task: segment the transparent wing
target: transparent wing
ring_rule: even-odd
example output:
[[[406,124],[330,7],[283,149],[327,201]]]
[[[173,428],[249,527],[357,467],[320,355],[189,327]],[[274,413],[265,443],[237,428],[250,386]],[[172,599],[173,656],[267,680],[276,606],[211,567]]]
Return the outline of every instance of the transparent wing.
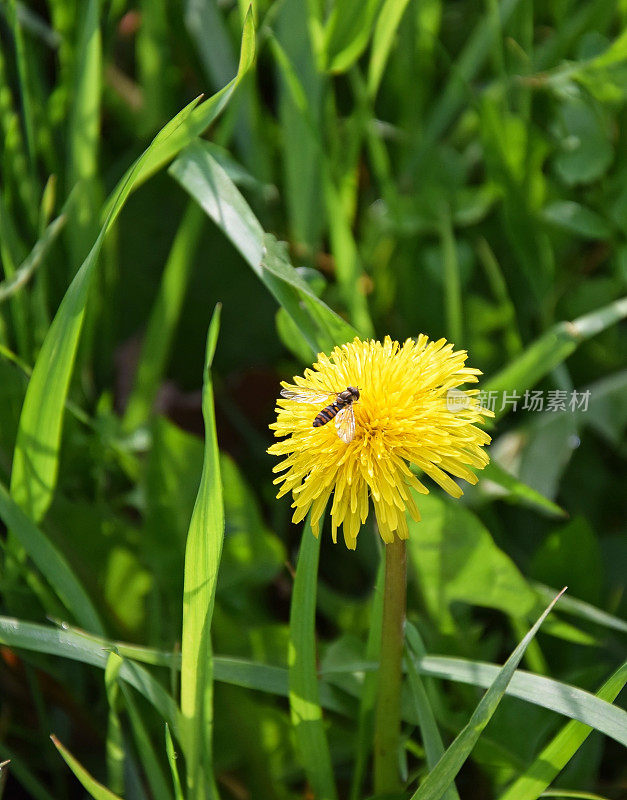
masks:
[[[294,400],[297,402],[311,404],[326,404],[333,393],[323,393],[305,390],[299,391],[294,391],[287,389],[282,389],[280,393],[281,397],[288,399]]]
[[[340,410],[335,418],[335,425],[338,436],[347,444],[351,442],[354,436],[355,430],[355,419],[352,404]]]

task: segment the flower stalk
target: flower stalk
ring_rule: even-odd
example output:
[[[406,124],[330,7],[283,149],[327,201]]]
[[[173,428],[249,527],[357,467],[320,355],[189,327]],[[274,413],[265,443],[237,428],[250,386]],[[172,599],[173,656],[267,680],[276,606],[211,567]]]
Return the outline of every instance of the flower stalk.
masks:
[[[378,694],[375,721],[374,750],[374,789],[376,795],[397,792],[401,789],[399,769],[399,756],[401,725],[401,705],[402,663],[406,606],[406,544],[404,540],[396,539],[385,546],[385,573],[381,647],[378,683]]]

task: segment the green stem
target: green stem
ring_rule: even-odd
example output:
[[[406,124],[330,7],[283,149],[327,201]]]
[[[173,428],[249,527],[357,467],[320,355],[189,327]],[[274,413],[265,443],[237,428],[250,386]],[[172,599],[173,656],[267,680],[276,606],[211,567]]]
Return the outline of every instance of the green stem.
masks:
[[[374,741],[374,785],[375,795],[397,792],[401,789],[399,770],[399,754],[401,726],[400,698],[402,679],[402,662],[406,600],[406,546],[404,541],[396,539],[393,543],[387,544],[385,550],[385,576],[380,665]]]

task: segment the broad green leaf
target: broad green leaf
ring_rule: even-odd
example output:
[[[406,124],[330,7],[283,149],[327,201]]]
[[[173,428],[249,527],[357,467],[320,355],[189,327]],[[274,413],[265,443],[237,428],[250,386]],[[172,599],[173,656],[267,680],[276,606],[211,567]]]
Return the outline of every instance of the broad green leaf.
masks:
[[[89,630],[102,635],[104,630],[98,614],[89,596],[81,584],[63,555],[50,540],[31,520],[11,497],[5,487],[0,483],[0,517],[24,550],[37,567],[77,622]]]
[[[606,239],[611,237],[611,228],[604,218],[590,209],[574,201],[560,200],[552,203],[544,208],[541,213],[542,217],[546,222],[559,228],[566,232],[588,239]]]
[[[382,7],[376,18],[368,72],[368,92],[372,99],[376,96],[397,29],[400,23],[409,0],[384,0]]]
[[[301,545],[294,581],[290,614],[289,675],[289,697],[292,720],[300,759],[315,796],[320,800],[333,800],[337,797],[331,757],[324,727],[320,703],[316,665],[315,621],[317,575],[318,570],[320,539],[313,535],[308,519],[303,530]]]
[[[559,594],[547,608],[516,648],[505,664],[498,672],[490,687],[479,703],[467,724],[412,796],[410,800],[438,800],[453,781],[474,747],[481,734],[496,710],[527,647],[559,598]]]
[[[577,721],[571,721],[545,746],[534,761],[498,800],[534,800],[543,793],[581,746],[592,731],[592,728]],[[627,661],[603,684],[595,696],[600,700],[612,702],[618,695],[627,681]],[[575,797],[574,793],[565,793],[564,796]],[[555,796],[552,792],[545,796]],[[626,719],[627,714],[622,712]]]
[[[554,159],[555,169],[564,182],[570,186],[590,183],[598,179],[606,172],[612,161],[613,153],[609,132],[603,125],[601,114],[589,103],[575,96],[560,106],[560,148]]]
[[[213,672],[211,638],[210,634],[218,572],[224,535],[224,511],[214,410],[211,369],[219,331],[220,305],[215,310],[208,330],[204,373],[202,405],[205,428],[205,444],[203,468],[197,498],[189,528],[185,556],[181,661],[181,709],[182,739],[186,761],[187,788],[190,795],[198,799],[218,797],[212,767],[213,693]]]
[[[499,372],[482,383],[482,390],[488,393],[492,391],[499,393],[506,391],[510,394],[515,391],[520,395],[535,385],[539,380],[564,361],[576,350],[579,344],[627,317],[627,296],[573,321],[559,323],[532,343],[524,352]],[[500,416],[511,407],[507,404],[505,409],[496,408],[496,417]]]
[[[223,231],[256,274],[290,316],[310,348],[313,355],[353,338],[356,332],[335,314],[317,297],[288,261],[285,252],[273,238],[266,234],[238,189],[215,159],[210,149],[200,142],[188,146],[170,168],[170,172]]]
[[[94,778],[61,743],[53,734],[51,737],[53,743],[68,766],[85,789],[94,800],[121,800],[120,797],[112,792]]]
[[[449,625],[449,606],[455,600],[486,607],[496,608],[515,617],[525,616],[535,608],[536,596],[512,561],[494,542],[488,530],[472,512],[458,503],[430,494],[416,498],[423,519],[417,523],[409,520],[410,534],[408,542],[408,552],[418,576],[418,585],[424,596],[429,612],[444,625]]]
[[[92,248],[68,289],[45,339],[34,368],[23,405],[11,476],[11,494],[18,504],[37,522],[42,518],[50,504],[56,484],[64,407],[81,332],[88,292],[105,236],[113,225],[131,191],[153,174],[207,127],[222,109],[250,64],[254,55],[254,32],[250,13],[245,22],[238,75],[226,88],[197,107],[196,100],[185,108],[159,132],[151,144],[122,178],[107,205],[103,226]]]
[[[152,310],[142,348],[132,391],[124,413],[123,427],[129,431],[146,422],[149,417],[160,383],[163,378],[188,284],[196,248],[199,242],[203,219],[201,211],[195,203],[190,203],[177,231],[163,274],[157,297]]]

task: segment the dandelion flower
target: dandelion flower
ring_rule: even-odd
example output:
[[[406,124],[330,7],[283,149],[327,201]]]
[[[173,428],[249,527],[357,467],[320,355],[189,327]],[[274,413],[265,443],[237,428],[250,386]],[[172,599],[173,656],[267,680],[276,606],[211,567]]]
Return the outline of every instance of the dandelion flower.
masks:
[[[385,543],[408,538],[406,509],[417,522],[420,518],[411,490],[427,495],[428,489],[409,468],[412,464],[455,498],[463,493],[451,475],[474,484],[477,480],[471,468],[482,469],[489,462],[484,447],[491,439],[477,424],[492,413],[479,405],[476,390],[459,390],[459,385],[477,382],[480,371],[465,366],[467,351],[457,351],[443,339],[431,343],[424,334],[413,340],[409,339],[401,345],[387,336],[383,342],[357,339],[333,350],[330,356],[318,354],[318,361],[290,384],[282,383],[287,394],[329,396],[329,403],[349,386],[359,388],[359,399],[352,405],[356,426],[352,441],[342,441],[333,422],[313,427],[313,421],[325,404],[279,398],[276,422],[270,426],[281,440],[270,446],[268,453],[285,457],[273,470],[282,473],[274,482],[282,485],[277,497],[293,493],[294,523],[303,520],[311,508],[311,529],[318,536],[320,521],[331,495],[332,537],[337,542],[337,529],[341,524],[347,548],[354,549],[360,527],[366,522],[371,497],[380,534]]]

